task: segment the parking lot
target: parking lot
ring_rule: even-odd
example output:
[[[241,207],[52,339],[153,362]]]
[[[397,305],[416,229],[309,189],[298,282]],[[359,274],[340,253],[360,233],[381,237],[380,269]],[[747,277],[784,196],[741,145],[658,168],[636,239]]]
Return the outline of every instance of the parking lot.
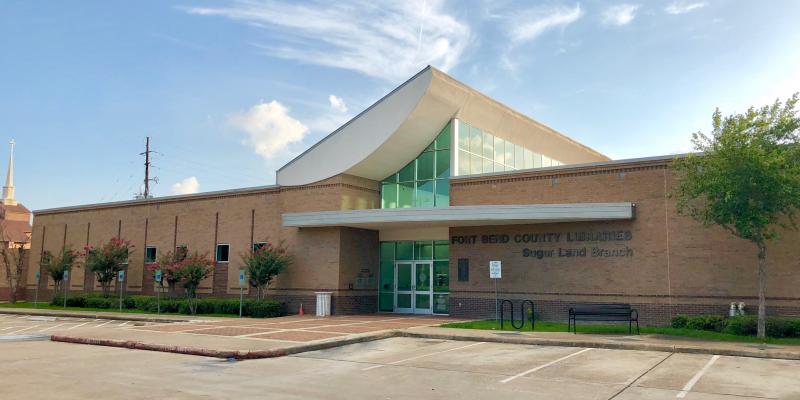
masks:
[[[403,338],[391,338],[278,358],[233,362],[213,358],[42,341],[0,341],[0,375],[6,383],[2,388],[6,398],[45,399],[102,398],[106,399],[195,398],[247,399],[252,398],[290,399],[310,398],[325,399],[529,399],[533,398],[600,399],[718,399],[774,398],[800,399],[800,361],[654,352]]]
[[[43,316],[11,315],[0,315],[0,337],[22,335],[62,335],[131,340],[138,340],[187,346],[207,344],[214,341],[234,349],[268,348],[287,344],[320,341],[388,330],[440,324],[458,320],[445,317],[402,316],[380,314],[318,318],[311,316],[290,316],[266,319],[236,318],[203,318],[182,322],[168,322],[164,323],[121,321],[105,319]]]

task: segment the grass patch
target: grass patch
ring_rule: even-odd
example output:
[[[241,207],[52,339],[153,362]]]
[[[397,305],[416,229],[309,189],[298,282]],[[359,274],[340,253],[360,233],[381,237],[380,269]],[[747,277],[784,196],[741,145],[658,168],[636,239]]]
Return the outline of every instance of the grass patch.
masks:
[[[192,316],[188,314],[173,312],[162,312],[160,313],[136,309],[129,309],[123,308],[120,312],[119,308],[99,308],[77,307],[64,307],[50,304],[49,302],[35,302],[18,301],[14,304],[8,303],[0,303],[0,309],[4,308],[50,310],[67,311],[90,312],[116,313],[131,314],[165,315],[168,316]],[[197,314],[193,317],[215,317],[238,318],[238,314],[211,313],[207,314]],[[252,318],[246,315],[245,318]]]
[[[761,343],[791,345],[800,345],[800,338],[767,338],[763,340],[753,336],[746,336],[715,332],[682,328],[647,326],[641,326],[641,334],[649,334],[691,338],[714,341]],[[593,334],[628,334],[628,324],[622,324],[614,325],[610,324],[578,324],[577,329],[578,333]],[[491,330],[500,331],[499,322],[492,320],[473,321],[444,324],[440,327],[451,328],[468,329]],[[567,332],[567,324],[561,322],[543,321],[535,321],[535,332]],[[505,323],[503,331],[517,331],[509,323]],[[520,332],[530,332],[530,326],[527,322]]]

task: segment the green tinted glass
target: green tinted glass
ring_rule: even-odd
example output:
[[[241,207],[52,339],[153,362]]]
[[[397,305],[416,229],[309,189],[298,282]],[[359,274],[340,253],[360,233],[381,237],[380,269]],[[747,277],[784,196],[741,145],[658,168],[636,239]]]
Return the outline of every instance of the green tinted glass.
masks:
[[[429,260],[433,258],[433,242],[429,241],[416,241],[415,244],[415,260]]]
[[[395,258],[394,252],[395,246],[395,242],[380,242],[380,258],[382,262],[393,262]]]
[[[394,261],[381,261],[380,266],[380,284],[379,291],[384,292],[394,292]]]
[[[415,203],[415,207],[434,207],[434,180],[428,180],[426,181],[421,181],[417,182],[417,190],[414,205]]]
[[[417,160],[417,180],[425,180],[434,178],[434,152],[426,152],[421,154]]]
[[[449,177],[450,173],[450,150],[442,150],[436,152],[436,166],[435,170],[436,178],[444,178]]]
[[[434,292],[449,292],[449,261],[434,261],[433,268],[434,269],[433,276],[433,287]]]
[[[435,185],[435,198],[434,202],[435,206],[440,207],[444,207],[449,206],[449,179],[437,179]]]
[[[394,173],[382,181],[382,182],[391,183],[396,183],[397,181],[397,173]]]
[[[434,241],[434,259],[439,260],[449,260],[449,245],[448,241]]]
[[[407,182],[415,180],[415,161],[412,161],[399,171],[398,178],[399,182]]]
[[[394,183],[384,183],[381,187],[381,204],[382,208],[397,208],[397,197],[398,185]]]
[[[414,182],[398,183],[398,201],[397,208],[409,208],[414,206]]]
[[[435,140],[435,145],[436,149],[440,150],[445,149],[450,149],[451,133],[451,128],[449,122],[445,127],[439,134]]]
[[[448,304],[448,295],[444,294],[434,294],[433,305],[433,312],[437,314],[447,314],[449,309]]]
[[[394,295],[393,291],[388,293],[379,293],[379,307],[380,311],[394,311]]]
[[[417,294],[416,297],[416,302],[415,307],[420,310],[427,309],[429,310],[431,306],[430,302],[431,298],[430,294]]]
[[[397,308],[411,308],[411,294],[402,294],[398,293],[397,296]]]
[[[412,267],[411,263],[397,263],[397,291],[406,291],[411,290],[412,286]]]
[[[396,243],[396,260],[413,260],[413,246],[414,242],[408,241],[400,241]]]

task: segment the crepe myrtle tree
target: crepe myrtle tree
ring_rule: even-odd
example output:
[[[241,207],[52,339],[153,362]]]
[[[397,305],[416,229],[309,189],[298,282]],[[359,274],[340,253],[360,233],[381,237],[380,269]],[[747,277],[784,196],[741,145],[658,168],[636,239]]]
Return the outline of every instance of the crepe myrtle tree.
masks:
[[[118,237],[113,237],[107,242],[102,244],[98,247],[85,246],[85,261],[86,269],[95,274],[97,281],[101,286],[103,295],[107,297],[110,293],[111,282],[117,278],[119,271],[123,270],[124,265],[127,261],[130,254],[134,247],[130,242]]]
[[[185,264],[182,262],[186,260],[186,255],[184,251],[179,251],[173,252],[169,251],[160,257],[156,263],[150,264],[146,268],[153,273],[155,279],[155,271],[159,268],[162,272],[162,282],[158,283],[163,284],[164,280],[167,284],[168,290],[168,296],[173,299],[176,295],[177,287],[181,280],[181,271]]]
[[[64,281],[64,276],[66,272],[71,271],[75,265],[81,254],[68,248],[64,248],[58,255],[54,255],[50,252],[46,251],[42,254],[42,258],[40,264],[47,272],[54,284],[54,290],[53,295],[55,296],[62,292]]]
[[[11,304],[15,303],[21,287],[24,285],[24,278],[26,259],[29,253],[29,249],[30,235],[28,234],[25,242],[16,242],[6,234],[6,227],[4,221],[0,221],[0,261],[3,265],[3,269],[5,273],[6,283],[10,290],[8,299]]]
[[[251,252],[242,255],[242,259],[244,263],[244,268],[248,277],[249,286],[255,288],[258,300],[263,300],[267,289],[274,278],[285,270],[292,263],[292,259],[282,241],[276,245],[268,242],[267,243]]]
[[[207,253],[201,254],[195,252],[181,261],[181,266],[178,274],[186,293],[189,309],[192,314],[196,314],[197,308],[197,289],[202,281],[208,277],[213,272],[214,264]]]
[[[757,256],[758,302],[757,337],[765,338],[766,261],[768,244],[779,236],[782,231],[797,229],[795,215],[800,205],[800,119],[797,114],[798,93],[783,103],[777,101],[770,106],[749,109],[744,113],[723,117],[718,108],[712,116],[713,128],[710,137],[698,132],[693,135],[693,145],[699,154],[676,159],[674,165],[679,182],[672,195],[676,197],[678,212],[690,216],[706,225],[718,225],[738,237],[752,242]]]

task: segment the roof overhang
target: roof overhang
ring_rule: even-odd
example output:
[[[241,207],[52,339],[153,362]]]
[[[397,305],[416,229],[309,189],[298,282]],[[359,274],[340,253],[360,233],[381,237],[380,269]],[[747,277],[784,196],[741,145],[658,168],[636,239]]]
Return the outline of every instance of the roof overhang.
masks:
[[[323,180],[339,174],[347,174],[374,180],[380,180],[399,170],[418,155],[430,144],[445,125],[454,118],[462,118],[490,132],[536,137],[536,150],[546,154],[557,155],[561,162],[568,164],[608,160],[605,156],[495,101],[430,66],[420,72],[282,167],[277,172],[277,184],[284,186],[304,185]],[[566,146],[582,150],[563,154],[557,150]],[[522,144],[512,136],[504,138]]]
[[[634,203],[624,202],[620,203],[588,203],[509,205],[454,206],[447,207],[355,210],[294,213],[283,213],[282,222],[285,227],[296,227],[300,228],[340,226],[369,229],[403,228],[444,226],[449,227],[528,224],[592,221],[627,220],[634,219]]]

